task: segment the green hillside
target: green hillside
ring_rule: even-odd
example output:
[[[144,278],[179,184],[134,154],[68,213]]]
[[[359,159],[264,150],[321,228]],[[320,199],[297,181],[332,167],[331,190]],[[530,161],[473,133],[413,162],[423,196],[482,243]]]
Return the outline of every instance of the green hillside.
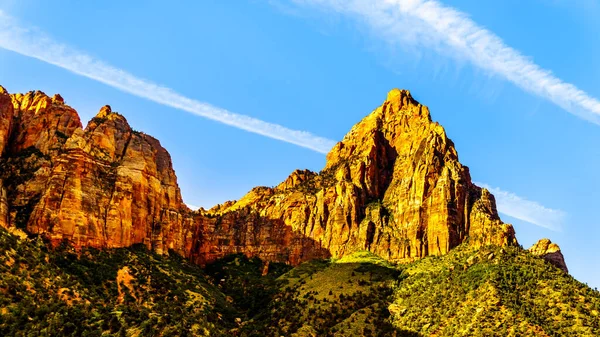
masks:
[[[600,294],[544,261],[519,248],[486,247],[475,251],[461,246],[444,257],[431,257],[408,264],[395,265],[369,253],[361,252],[336,260],[315,260],[293,268],[279,264],[266,265],[261,260],[234,254],[201,269],[175,256],[165,257],[150,253],[143,247],[102,251],[90,249],[77,253],[65,246],[50,251],[41,240],[20,238],[0,229],[0,336],[9,336],[600,336]]]
[[[394,292],[393,303],[389,308],[392,313],[393,324],[427,335],[444,336],[600,336],[600,294],[543,260],[515,247],[506,248],[492,247],[483,248],[475,252],[460,248],[443,257],[432,257],[418,261],[404,267],[406,277]]]
[[[182,336],[215,335],[229,327],[224,316],[233,310],[227,302],[225,296],[209,283],[201,269],[175,257],[165,258],[147,252],[143,246],[109,251],[86,250],[79,255],[64,246],[54,251],[49,251],[41,240],[20,239],[1,229],[0,234],[0,336]]]

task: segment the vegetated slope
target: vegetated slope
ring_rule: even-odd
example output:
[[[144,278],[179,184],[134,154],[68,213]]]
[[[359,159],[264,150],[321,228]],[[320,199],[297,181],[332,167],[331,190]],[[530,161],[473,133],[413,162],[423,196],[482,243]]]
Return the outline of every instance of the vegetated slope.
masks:
[[[321,260],[304,263],[279,278],[284,284],[267,309],[242,326],[242,331],[248,332],[247,336],[600,336],[600,293],[579,282],[550,263],[518,247],[485,246],[477,250],[463,244],[443,257],[430,257],[408,264],[393,265],[367,252],[356,253],[338,260]]]
[[[181,336],[224,335],[229,326],[226,320],[235,315],[224,295],[209,283],[201,269],[176,257],[167,258],[147,251],[145,247],[136,246],[132,248],[102,251],[93,249],[83,250],[79,256],[66,247],[61,247],[54,251],[47,249],[45,244],[39,239],[20,238],[0,228],[0,336]]]
[[[442,257],[430,257],[408,264],[394,265],[368,252],[360,252],[338,259],[309,261],[294,268],[237,254],[218,260],[202,269],[175,256],[167,257],[150,252],[142,246],[104,251],[88,249],[76,254],[66,245],[50,251],[40,239],[20,238],[0,228],[0,336],[345,336],[600,336],[600,294],[581,283],[543,259],[517,247],[486,246],[477,250],[463,244]]]
[[[504,247],[488,246],[475,251],[462,246],[443,257],[432,257],[403,266],[406,277],[395,291],[393,303],[389,308],[392,313],[393,324],[425,335],[448,336],[600,336],[600,294],[554,266],[549,262],[517,247]]]
[[[243,336],[395,336],[415,336],[415,334],[390,325],[388,308],[394,288],[402,278],[401,269],[368,252],[358,252],[338,260],[315,260],[301,264],[279,278],[280,288],[264,311],[243,324],[239,330]]]

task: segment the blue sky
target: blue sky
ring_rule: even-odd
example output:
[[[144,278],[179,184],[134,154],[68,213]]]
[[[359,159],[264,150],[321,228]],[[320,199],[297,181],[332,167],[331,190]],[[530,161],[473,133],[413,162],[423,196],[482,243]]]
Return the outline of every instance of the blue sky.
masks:
[[[0,83],[13,93],[39,89],[49,94],[58,93],[87,121],[106,103],[125,115],[134,128],[157,137],[171,153],[185,202],[206,207],[240,197],[255,185],[275,186],[296,168],[322,169],[326,157],[319,150],[330,140],[339,140],[358,121],[382,102],[389,90],[395,87],[410,89],[414,97],[431,109],[433,118],[441,123],[455,143],[462,163],[470,167],[473,180],[489,185],[503,204],[503,220],[514,224],[519,240],[526,248],[544,236],[560,244],[572,275],[594,287],[600,287],[599,237],[600,163],[600,130],[596,100],[600,95],[600,24],[595,20],[600,14],[600,4],[596,0],[568,1],[554,0],[459,1],[432,3],[393,12],[379,0],[338,2],[331,0],[197,1],[165,6],[163,1],[108,1],[104,2],[0,0],[5,26],[0,35]],[[455,25],[476,24],[474,38],[482,38],[478,28],[483,28],[524,57],[520,63],[499,63],[494,39],[468,41],[437,25],[450,19]],[[298,134],[237,116],[223,117],[223,110],[311,134]],[[547,85],[548,76],[573,85],[585,94],[584,98],[570,87]],[[131,85],[132,78],[158,84],[164,88]],[[213,113],[234,126],[201,117],[197,114]],[[533,64],[553,74],[519,71]],[[83,54],[91,56],[91,62],[65,57]],[[115,68],[136,77],[115,77]],[[243,130],[248,126],[268,137]],[[64,50],[57,52],[56,43],[64,44]]]

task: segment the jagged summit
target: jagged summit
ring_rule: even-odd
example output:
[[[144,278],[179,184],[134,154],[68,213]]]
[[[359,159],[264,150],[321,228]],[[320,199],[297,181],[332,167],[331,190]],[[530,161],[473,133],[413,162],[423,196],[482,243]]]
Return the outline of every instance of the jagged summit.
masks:
[[[60,94],[55,94],[52,98],[52,102],[55,104],[64,104],[65,102],[63,98]]]
[[[430,121],[431,121],[429,111],[427,107],[422,105],[413,98],[409,90],[403,90],[395,88],[389,91],[384,105],[387,105],[388,109],[382,112],[390,114],[401,112],[410,113],[415,117],[423,117]]]
[[[0,225],[20,228],[45,237],[56,244],[66,240],[79,247],[88,246],[101,248],[124,247],[139,243],[159,252],[174,248],[183,255],[185,251],[180,245],[186,245],[185,238],[173,235],[173,231],[182,234],[179,212],[188,212],[182,201],[169,155],[156,139],[133,131],[123,116],[111,112],[109,107],[102,108],[97,116],[83,129],[76,111],[61,102],[57,102],[40,91],[30,93],[0,96],[0,111],[3,123],[0,127],[0,147],[8,148],[1,160],[0,190],[6,196],[4,204],[0,206]]]
[[[112,114],[112,109],[110,105],[106,105],[104,106],[103,106],[95,117],[98,118],[105,118],[111,114]]]

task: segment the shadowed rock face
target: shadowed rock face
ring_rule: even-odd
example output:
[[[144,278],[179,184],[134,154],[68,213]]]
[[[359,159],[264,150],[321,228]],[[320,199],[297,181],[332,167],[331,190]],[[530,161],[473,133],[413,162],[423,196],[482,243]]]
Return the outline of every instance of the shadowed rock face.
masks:
[[[410,260],[430,255],[441,255],[465,241],[476,247],[486,244],[510,245],[517,244],[512,226],[502,223],[498,216],[493,196],[487,191],[472,184],[468,169],[460,164],[455,148],[440,125],[432,122],[427,108],[414,100],[408,91],[393,89],[383,104],[357,124],[328,154],[325,168],[319,173],[297,170],[276,188],[256,187],[237,202],[228,202],[207,211],[192,212],[183,204],[169,155],[156,139],[132,130],[125,119],[106,106],[83,129],[76,112],[57,95],[53,99],[40,92],[10,95],[0,88],[0,150],[1,156],[0,195],[0,225],[24,228],[30,233],[43,235],[56,244],[66,239],[76,246],[123,247],[141,243],[158,252],[172,250],[202,264],[232,253],[243,253],[272,261],[282,261],[294,264],[318,257],[338,257],[360,250],[368,250],[391,260]]]
[[[529,248],[529,252],[534,255],[539,256],[543,258],[553,265],[567,273],[568,273],[568,269],[566,264],[564,260],[564,257],[559,246],[548,239],[544,238],[535,243],[532,247]]]

